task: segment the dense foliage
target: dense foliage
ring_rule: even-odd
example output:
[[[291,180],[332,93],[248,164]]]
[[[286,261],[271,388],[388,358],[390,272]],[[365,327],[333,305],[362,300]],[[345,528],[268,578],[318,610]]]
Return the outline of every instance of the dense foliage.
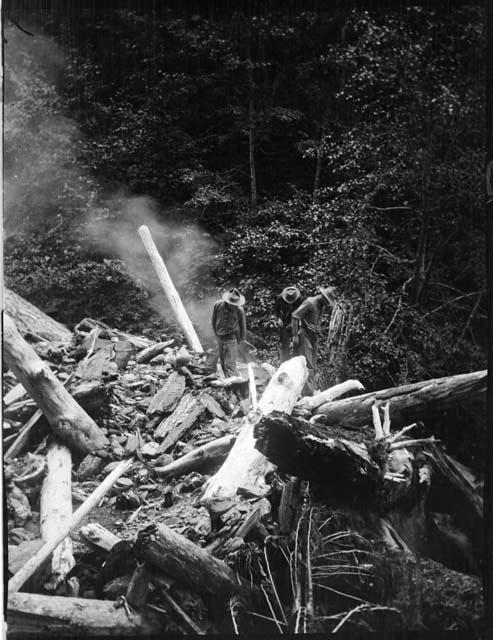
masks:
[[[219,286],[237,285],[246,293],[251,331],[264,339],[266,353],[275,351],[276,326],[272,311],[274,295],[294,281],[310,292],[324,284],[334,284],[353,311],[346,355],[339,374],[350,374],[373,387],[483,368],[486,327],[482,208],[483,122],[483,18],[480,5],[472,2],[453,9],[447,3],[431,11],[415,6],[392,11],[335,5],[331,11],[295,9],[234,12],[230,9],[178,10],[163,2],[153,10],[95,6],[76,12],[55,1],[45,10],[9,9],[9,15],[36,34],[32,38],[13,25],[6,27],[5,110],[6,229],[5,268],[7,283],[69,325],[88,315],[137,331],[157,320],[145,279],[137,281],[123,254],[94,241],[94,226],[120,216],[116,202],[131,196],[151,196],[156,203],[152,221],[172,226],[176,237],[189,247],[188,267],[175,268],[181,290],[206,307]],[[212,238],[207,250],[197,242],[197,228]],[[135,228],[145,220],[134,210]]]

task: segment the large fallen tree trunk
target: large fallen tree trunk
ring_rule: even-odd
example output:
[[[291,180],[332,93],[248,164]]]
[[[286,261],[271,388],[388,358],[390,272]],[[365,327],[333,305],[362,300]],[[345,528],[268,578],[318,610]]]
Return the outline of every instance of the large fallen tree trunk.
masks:
[[[458,405],[472,401],[485,392],[487,385],[487,370],[435,379],[378,391],[342,400],[335,401],[324,404],[316,409],[314,413],[326,415],[327,423],[333,426],[348,426],[358,427],[369,423],[372,405],[376,402],[382,402],[391,401],[390,410],[390,417],[394,427],[408,424],[428,414],[433,411]]]
[[[369,453],[376,444],[372,438],[361,435],[354,442],[354,432],[346,432],[342,429],[320,428],[303,419],[293,417],[281,412],[275,411],[261,419],[254,429],[256,440],[255,447],[283,472],[333,488],[341,501],[356,500],[367,505],[369,500],[374,500],[383,476],[382,470]]]
[[[47,455],[47,474],[42,485],[40,501],[40,523],[41,537],[45,543],[56,537],[61,529],[65,527],[72,517],[71,472],[72,459],[70,451],[65,445],[55,442],[50,445]],[[51,578],[44,587],[49,590],[55,590],[75,564],[71,540],[68,535],[63,542],[54,550],[51,562]]]
[[[24,638],[28,635],[38,638],[71,637],[76,633],[78,637],[143,637],[147,635],[160,633],[163,626],[163,617],[146,609],[140,612],[133,611],[128,614],[124,606],[116,608],[115,602],[91,599],[41,595],[28,593],[15,593],[9,597],[7,607],[8,637]]]
[[[241,586],[235,575],[225,562],[219,560],[203,549],[163,524],[155,526],[151,525],[139,532],[134,548],[135,554],[152,566],[198,593],[206,593],[211,595],[228,596],[238,590]]]
[[[274,410],[283,411],[290,414],[299,396],[308,377],[308,372],[304,356],[298,356],[283,363],[270,381],[258,405],[257,411],[251,412],[245,419],[243,427],[225,462],[219,470],[209,481],[201,501],[206,504],[214,500],[226,498],[234,496],[240,488],[256,495],[264,495],[268,489],[264,479],[267,473],[275,468],[260,452],[255,449],[254,426],[262,415],[267,415]]]
[[[59,381],[51,370],[39,357],[31,347],[21,336],[17,330],[14,322],[8,315],[4,313],[4,334],[3,346],[6,363],[34,400],[47,419],[55,434],[71,448],[78,452],[89,453],[101,450],[108,444],[108,440],[96,424],[74,399]]]
[[[5,312],[13,319],[21,334],[24,335],[30,333],[49,341],[68,343],[72,340],[72,334],[69,329],[62,324],[56,321],[47,315],[38,308],[8,288],[4,288],[4,302]]]

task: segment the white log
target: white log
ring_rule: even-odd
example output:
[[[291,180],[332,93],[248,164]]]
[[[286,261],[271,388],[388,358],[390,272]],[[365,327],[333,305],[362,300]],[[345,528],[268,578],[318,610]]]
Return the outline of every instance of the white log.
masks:
[[[9,594],[17,592],[42,563],[50,556],[53,551],[100,501],[106,494],[114,484],[116,480],[129,470],[133,462],[132,458],[127,460],[122,460],[120,463],[89,496],[73,515],[72,518],[65,528],[61,530],[57,536],[45,544],[35,555],[31,557],[21,569],[12,577],[8,584],[8,590]]]
[[[117,543],[122,539],[98,523],[92,522],[85,525],[79,530],[79,535],[83,542],[92,548],[99,549],[106,551],[110,551],[116,543]]]
[[[139,612],[134,610],[129,611],[123,606],[117,608],[113,601],[57,596],[49,596],[30,593],[18,593],[10,595],[7,606],[7,622],[9,629],[9,636],[21,638],[30,637],[42,638],[85,637],[93,638],[104,637],[127,637],[136,638],[155,637],[162,632],[164,617],[146,609]]]
[[[267,492],[268,488],[264,481],[265,475],[275,468],[260,452],[255,449],[255,439],[253,435],[253,427],[263,415],[267,415],[275,409],[290,414],[299,396],[308,377],[308,372],[305,356],[298,356],[283,363],[270,381],[259,402],[256,412],[251,411],[244,421],[244,425],[225,462],[215,475],[210,478],[206,485],[204,494],[201,501],[206,504],[218,499],[230,498],[236,494],[239,488],[244,488],[258,495],[263,495]]]
[[[72,459],[70,450],[63,444],[55,442],[50,445],[47,454],[47,472],[42,485],[40,500],[40,530],[43,541],[47,543],[56,538],[60,531],[70,522],[72,515],[71,476]],[[46,590],[55,590],[75,564],[71,539],[68,535],[59,546],[54,549],[51,561],[51,578],[45,586]]]
[[[153,240],[149,229],[145,224],[139,227],[138,232],[148,253],[157,275],[180,326],[191,349],[199,353],[203,353],[203,348],[175,287],[162,258],[159,253]]]
[[[303,397],[297,404],[301,407],[308,410],[313,411],[323,404],[334,400],[349,392],[357,391],[361,392],[365,390],[364,386],[357,380],[349,380],[331,387],[312,396]]]

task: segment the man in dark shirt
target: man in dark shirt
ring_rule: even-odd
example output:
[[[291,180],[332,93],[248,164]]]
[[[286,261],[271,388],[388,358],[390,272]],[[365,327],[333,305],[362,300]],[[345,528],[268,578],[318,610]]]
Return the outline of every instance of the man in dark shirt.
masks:
[[[218,341],[220,363],[225,377],[237,376],[238,343],[245,339],[246,329],[246,319],[243,307],[245,299],[237,289],[231,289],[223,295],[222,300],[216,302],[213,309],[212,322],[213,329]]]
[[[295,355],[304,355],[306,359],[309,373],[308,381],[305,387],[305,392],[313,394],[317,369],[318,341],[320,334],[322,317],[325,310],[335,304],[336,300],[335,291],[334,287],[325,287],[320,289],[316,296],[308,297],[292,314],[293,347]]]
[[[275,300],[274,308],[274,312],[280,321],[280,359],[281,363],[287,360],[291,357],[292,321],[291,314],[299,307],[302,302],[302,297],[299,288],[295,286],[287,286]]]

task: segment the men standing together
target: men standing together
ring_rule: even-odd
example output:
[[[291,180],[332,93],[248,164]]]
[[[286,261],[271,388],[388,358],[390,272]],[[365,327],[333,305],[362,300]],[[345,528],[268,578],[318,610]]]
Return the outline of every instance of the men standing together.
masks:
[[[293,356],[303,355],[306,359],[309,375],[304,393],[309,394],[315,391],[319,340],[324,312],[336,304],[336,296],[334,287],[319,288],[319,293],[304,300],[298,286],[287,286],[276,299],[273,310],[280,321],[280,358],[282,363]],[[213,329],[218,341],[220,363],[225,377],[237,376],[238,343],[245,339],[246,331],[246,320],[243,306],[246,298],[236,289],[231,289],[223,295],[222,300],[215,303],[212,320]]]

